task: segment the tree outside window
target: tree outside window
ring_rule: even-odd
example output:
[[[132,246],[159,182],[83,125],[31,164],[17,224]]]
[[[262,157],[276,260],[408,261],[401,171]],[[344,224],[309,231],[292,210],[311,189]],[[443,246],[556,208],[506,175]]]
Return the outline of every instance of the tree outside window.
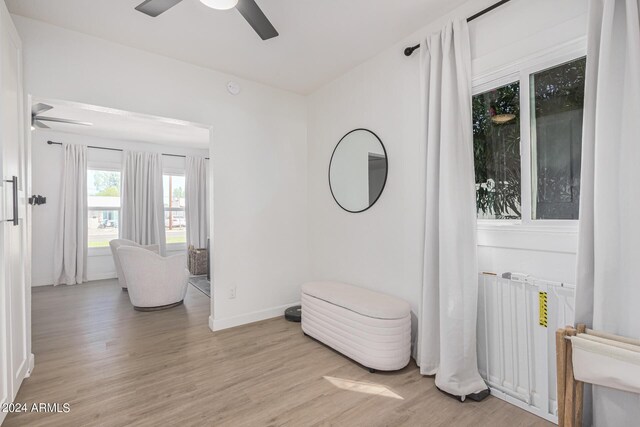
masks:
[[[88,206],[88,217],[87,221],[88,233],[88,247],[93,248],[104,247],[108,247],[110,240],[118,238],[119,234],[120,192],[120,171],[98,170],[88,169],[87,174]]]
[[[521,169],[520,146],[520,107],[519,82],[515,82],[475,96],[472,101],[474,150],[474,162],[476,181],[476,202],[478,217],[490,219],[521,219]]]
[[[579,206],[583,110],[586,61],[584,57],[529,74],[524,74],[519,80],[473,96],[472,101],[472,111],[477,215],[479,219],[500,219],[549,220],[578,219]],[[524,170],[532,179],[523,186],[532,190],[526,195],[525,206],[532,208],[530,212],[522,212],[522,180]],[[520,148],[530,149],[531,164],[522,164]],[[521,145],[521,129],[530,132],[530,140]],[[529,111],[529,117],[521,117],[522,106]],[[520,93],[523,87],[528,94],[523,100]]]

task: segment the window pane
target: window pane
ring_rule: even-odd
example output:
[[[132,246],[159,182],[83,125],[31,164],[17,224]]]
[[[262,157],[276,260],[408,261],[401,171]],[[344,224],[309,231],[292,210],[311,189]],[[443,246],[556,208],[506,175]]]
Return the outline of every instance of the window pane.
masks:
[[[478,218],[489,219],[521,219],[521,188],[519,82],[515,82],[475,96],[472,101],[473,117],[474,158],[476,185],[476,202]]]
[[[531,75],[530,79],[531,95],[531,110],[536,112],[531,118],[532,164],[532,219],[578,219],[580,186],[581,150],[584,95],[584,84],[586,59],[583,58]]]
[[[185,208],[185,176],[167,175],[163,175],[163,199],[165,208]]]
[[[120,207],[120,171],[115,171],[87,170],[87,177],[88,201],[88,207],[112,207],[116,208]]]
[[[169,211],[165,210],[165,222],[166,242],[167,244],[176,243],[186,243],[186,222],[184,210],[178,211]]]
[[[119,212],[116,210],[88,210],[88,247],[108,247],[110,240],[118,238]]]
[[[163,175],[163,199],[165,210],[165,220],[166,244],[179,243],[186,243],[186,222],[184,209],[185,207],[185,180],[184,176],[170,175]]]

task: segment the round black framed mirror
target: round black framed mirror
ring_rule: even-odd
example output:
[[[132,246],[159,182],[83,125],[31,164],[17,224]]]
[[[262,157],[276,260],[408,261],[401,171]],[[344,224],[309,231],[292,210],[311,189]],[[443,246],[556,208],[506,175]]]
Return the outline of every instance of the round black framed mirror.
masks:
[[[386,183],[388,172],[388,163],[386,150],[380,138],[373,132],[367,129],[359,128],[346,133],[337,144],[332,154],[329,167],[329,184],[332,195],[337,204],[347,212],[356,213],[365,211],[375,204],[382,194]]]

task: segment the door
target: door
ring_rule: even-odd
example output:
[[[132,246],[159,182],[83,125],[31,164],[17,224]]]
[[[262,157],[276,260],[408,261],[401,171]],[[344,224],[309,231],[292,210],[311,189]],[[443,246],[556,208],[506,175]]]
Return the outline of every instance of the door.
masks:
[[[2,179],[0,194],[0,295],[0,403],[12,402],[24,378],[29,375],[31,362],[30,335],[30,276],[27,271],[29,255],[27,210],[26,205],[27,184],[25,130],[24,98],[22,82],[22,58],[21,43],[4,2],[0,2],[0,175]],[[0,411],[0,423],[5,414]]]

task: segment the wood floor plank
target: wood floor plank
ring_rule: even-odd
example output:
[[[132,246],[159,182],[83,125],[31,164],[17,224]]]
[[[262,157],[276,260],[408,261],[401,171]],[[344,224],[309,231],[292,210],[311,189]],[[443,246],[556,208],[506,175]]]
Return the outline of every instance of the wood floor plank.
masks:
[[[414,363],[399,372],[373,374],[334,351],[303,335],[298,324],[275,319],[213,333],[208,329],[209,299],[196,289],[190,288],[183,306],[157,312],[136,312],[115,281],[101,281],[77,286],[43,287],[33,289],[33,349],[36,356],[36,366],[32,376],[25,381],[17,397],[17,402],[70,403],[70,413],[12,413],[6,418],[4,426],[294,426],[546,426],[552,424],[493,397],[481,402],[458,402],[436,391],[432,378],[422,377]]]

